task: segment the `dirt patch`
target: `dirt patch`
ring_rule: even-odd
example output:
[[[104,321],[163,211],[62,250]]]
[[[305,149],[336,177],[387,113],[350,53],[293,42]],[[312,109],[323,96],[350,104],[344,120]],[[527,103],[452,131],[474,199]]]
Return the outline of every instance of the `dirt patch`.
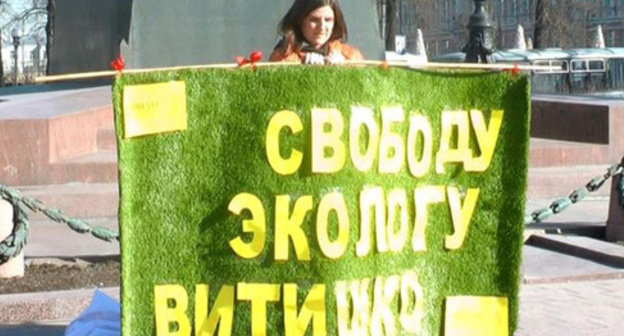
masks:
[[[91,289],[97,287],[115,287],[120,285],[120,264],[118,260],[102,260],[93,262],[87,261],[71,262],[41,263],[32,263],[25,267],[24,277],[20,278],[0,279],[0,294],[52,291],[76,289]]]

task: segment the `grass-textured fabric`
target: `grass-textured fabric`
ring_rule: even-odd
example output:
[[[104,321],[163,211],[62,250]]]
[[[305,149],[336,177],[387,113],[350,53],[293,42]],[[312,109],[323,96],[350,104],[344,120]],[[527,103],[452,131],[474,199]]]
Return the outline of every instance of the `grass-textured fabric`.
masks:
[[[425,303],[421,335],[442,335],[444,331],[444,303],[446,297],[455,295],[504,296],[509,298],[510,332],[516,327],[528,148],[529,86],[527,78],[503,73],[465,72],[429,72],[395,68],[325,67],[278,67],[274,68],[161,72],[120,76],[113,87],[119,155],[121,250],[122,256],[122,320],[124,335],[155,335],[154,285],[179,284],[186,289],[189,299],[188,317],[192,322],[195,284],[210,284],[211,306],[221,285],[235,285],[240,282],[281,284],[297,283],[300,305],[314,282],[326,285],[327,334],[338,334],[334,285],[338,281],[388,276],[414,270],[423,289]],[[310,174],[310,112],[312,108],[336,108],[342,113],[345,124],[343,141],[347,144],[351,106],[364,106],[372,109],[381,129],[380,107],[401,106],[405,112],[405,122],[394,130],[399,134],[407,134],[409,115],[419,112],[428,118],[433,130],[433,160],[426,176],[415,178],[410,175],[406,163],[398,174],[380,174],[377,169],[378,154],[372,169],[362,173],[355,168],[347,153],[346,167],[334,174]],[[359,236],[359,194],[367,186],[382,186],[386,196],[394,187],[407,190],[411,234],[414,216],[413,189],[430,185],[451,186],[463,191],[469,188],[480,188],[480,193],[465,242],[459,250],[449,251],[444,248],[445,236],[454,232],[447,202],[430,206],[426,232],[427,252],[414,252],[409,241],[401,252],[372,253],[365,257],[356,257],[355,246]],[[504,118],[492,160],[484,173],[465,172],[461,164],[446,163],[444,175],[435,172],[435,154],[440,145],[441,111],[483,110],[487,121],[492,110],[504,109]],[[167,81],[185,81],[187,93],[188,130],[124,139],[122,102],[124,86]],[[275,199],[276,195],[291,195],[291,206],[298,196],[313,196],[313,210],[307,214],[302,226],[310,247],[311,261],[296,261],[292,246],[289,261],[274,261],[274,239]],[[343,256],[335,260],[324,257],[316,241],[316,210],[321,197],[336,190],[344,196],[350,223],[348,247]],[[255,193],[262,201],[266,216],[266,242],[260,257],[248,260],[242,259],[233,252],[228,242],[239,236],[251,238],[242,232],[241,220],[249,217],[248,212],[238,217],[227,210],[229,202],[240,192]],[[272,170],[266,158],[265,139],[268,122],[275,112],[289,109],[300,116],[305,130],[296,137],[284,130],[281,134],[284,157],[294,148],[304,149],[303,167],[294,174],[283,176]],[[251,335],[250,302],[235,300],[233,335]],[[284,316],[281,302],[267,302],[267,335],[283,335]],[[335,239],[335,217],[330,216],[330,238]],[[475,137],[471,130],[470,145],[478,153]],[[373,298],[372,285],[368,295]]]

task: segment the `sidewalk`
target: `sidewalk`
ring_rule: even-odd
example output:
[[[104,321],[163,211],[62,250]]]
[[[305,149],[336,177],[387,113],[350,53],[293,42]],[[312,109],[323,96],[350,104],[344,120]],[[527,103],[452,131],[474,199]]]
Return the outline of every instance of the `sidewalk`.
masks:
[[[617,335],[622,334],[624,329],[624,269],[573,255],[566,254],[536,246],[530,242],[524,245],[522,269],[523,281],[520,290],[519,323],[515,336],[566,335],[584,336]],[[564,230],[580,230],[584,232],[599,232],[604,229],[608,213],[609,199],[605,197],[590,197],[584,201],[572,206],[562,213],[551,217],[543,223],[529,226],[535,229],[546,229],[548,233]],[[551,200],[532,200],[527,202],[527,212],[548,206]],[[609,244],[609,250],[615,249],[617,255],[624,255],[624,246]],[[565,239],[566,235],[554,235],[554,239]],[[578,243],[577,237],[570,237],[570,242]],[[596,244],[603,244],[603,241],[595,241]]]
[[[519,325],[516,336],[557,335],[593,336],[598,335],[616,335],[624,330],[624,269],[577,256],[562,253],[533,244],[530,239],[523,249],[522,277],[523,281],[520,290]],[[119,253],[119,243],[104,243],[88,237],[80,237],[62,225],[42,222],[36,222],[32,228],[33,233],[26,250],[26,257],[98,255],[114,255]],[[83,290],[60,293],[18,294],[12,300],[29,301],[22,298],[37,296],[41,297],[49,295],[60,301],[54,302],[53,306],[71,307],[74,311],[68,311],[65,318],[28,324],[0,326],[0,334],[8,336],[28,336],[33,335],[52,336],[63,335],[65,326],[85,308],[93,290]],[[531,227],[535,229],[545,229],[549,232],[581,227],[596,231],[604,228],[608,207],[608,197],[590,197],[585,201],[572,206],[562,214],[551,217],[543,223]],[[527,203],[527,212],[550,205],[551,200],[532,200]],[[624,256],[624,246],[609,244],[617,256]],[[98,224],[116,229],[116,219],[110,219]],[[111,288],[106,291],[114,297],[119,297],[119,288]],[[0,294],[0,312],[9,313],[1,307],[8,296]],[[63,243],[69,240],[79,244],[74,246]],[[558,239],[566,239],[563,235],[553,235]],[[572,243],[578,241],[570,237]]]
[[[606,336],[621,335],[624,331],[624,279],[547,284],[529,285],[521,285],[520,302],[519,325],[515,336],[543,336],[562,335],[587,336]]]

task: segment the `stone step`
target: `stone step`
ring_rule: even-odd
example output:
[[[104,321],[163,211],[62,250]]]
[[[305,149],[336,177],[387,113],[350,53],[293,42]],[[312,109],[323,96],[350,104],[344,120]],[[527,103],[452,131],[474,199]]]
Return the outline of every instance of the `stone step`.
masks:
[[[117,149],[117,141],[116,136],[115,129],[110,127],[106,127],[98,130],[97,137],[97,148],[100,150],[113,149]]]
[[[107,217],[117,217],[118,212],[119,192],[117,183],[70,183],[66,184],[31,186],[17,187],[22,193],[22,195],[37,199],[43,203],[45,207],[58,209],[70,217],[84,218]],[[30,219],[35,220],[47,219],[43,213],[30,213]]]
[[[55,167],[54,173],[59,175],[56,180],[60,184],[53,184],[17,187],[26,195],[39,199],[47,205],[57,208],[71,216],[82,217],[116,216],[119,197],[117,179],[116,155],[114,150],[107,150],[81,158],[67,161]],[[586,184],[593,178],[604,174],[609,165],[582,166],[542,167],[529,169],[527,199],[553,199],[567,196],[576,189]],[[610,192],[610,180],[603,187],[590,195],[608,197]]]
[[[100,128],[113,128],[113,113],[109,86],[93,88],[11,96],[0,105],[0,176],[0,181],[12,185],[30,185],[58,183],[53,165],[84,156],[98,151],[98,137]]]
[[[536,167],[530,167],[528,173],[528,178],[527,199],[549,199],[563,197],[570,195],[573,191],[585,185],[593,178],[604,175],[610,164],[598,165],[572,166]],[[597,191],[590,194],[593,196],[609,196],[611,182],[610,180]]]
[[[67,322],[76,318],[90,305],[95,289],[81,289],[77,290],[8,294],[0,295],[0,311],[8,313],[0,314],[0,335],[17,335],[21,336],[36,335],[63,335]],[[98,289],[117,300],[120,300],[120,287],[115,287]],[[58,323],[44,322],[49,320],[58,321]],[[25,334],[23,330],[34,332]]]
[[[117,182],[117,153],[115,149],[99,150],[93,153],[62,161],[50,165],[50,169],[47,180],[48,184],[58,184],[74,182],[97,183],[103,182],[106,183],[112,183]]]
[[[620,269],[624,268],[624,246],[586,237],[576,236],[570,236],[551,234],[534,234],[527,243],[540,247],[595,261],[609,266],[616,267]]]
[[[64,223],[57,223],[50,220],[36,220],[31,222],[28,239],[24,252],[25,258],[53,257],[58,258],[71,258],[101,256],[115,256],[120,255],[120,245],[118,241],[109,242],[96,238],[90,234],[84,234],[78,233],[72,230]],[[100,226],[119,232],[119,227],[117,218],[110,218],[103,217],[99,218],[84,218],[83,220],[93,227]]]
[[[609,154],[609,146],[604,144],[581,143],[577,142],[535,138],[530,138],[529,163],[529,167],[548,167],[559,166],[582,165],[611,164],[608,162]]]

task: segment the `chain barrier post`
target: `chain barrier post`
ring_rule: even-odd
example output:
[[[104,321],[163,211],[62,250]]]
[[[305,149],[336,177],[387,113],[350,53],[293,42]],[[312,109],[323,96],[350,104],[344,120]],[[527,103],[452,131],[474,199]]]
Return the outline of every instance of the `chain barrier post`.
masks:
[[[622,178],[623,172],[619,172],[621,173],[613,176],[610,196],[609,209],[609,213],[606,225],[606,235],[605,239],[612,242],[619,241],[624,241],[624,201],[621,187],[623,182]],[[624,168],[624,157],[620,166]]]
[[[4,239],[0,239],[0,265],[4,264],[19,254],[25,246],[28,235],[29,227],[28,211],[39,212],[44,214],[54,222],[65,224],[71,229],[76,232],[85,234],[89,233],[96,238],[110,242],[119,241],[119,233],[104,227],[92,227],[85,221],[67,216],[58,209],[50,208],[45,207],[43,203],[33,198],[22,196],[18,190],[10,188],[0,183],[0,199],[11,204],[13,213],[12,220]]]
[[[624,182],[621,178],[624,171],[624,158],[621,163],[610,166],[604,174],[596,177],[583,186],[575,190],[567,197],[560,198],[552,202],[549,207],[538,209],[529,214],[525,215],[524,221],[525,225],[541,222],[553,215],[560,213],[572,205],[580,202],[591,193],[596,191],[602,187],[609,179],[613,177],[613,182],[611,196],[611,207],[613,207],[614,211],[618,211],[619,206],[620,213],[614,215],[624,216],[621,209],[624,209]],[[619,220],[614,218],[617,223],[624,223],[621,216]],[[614,204],[614,199],[616,200]]]
[[[0,197],[0,242],[13,233],[14,227],[14,206],[9,202]],[[8,260],[4,263],[0,265],[0,278],[24,277],[24,254],[23,249],[19,254]]]

